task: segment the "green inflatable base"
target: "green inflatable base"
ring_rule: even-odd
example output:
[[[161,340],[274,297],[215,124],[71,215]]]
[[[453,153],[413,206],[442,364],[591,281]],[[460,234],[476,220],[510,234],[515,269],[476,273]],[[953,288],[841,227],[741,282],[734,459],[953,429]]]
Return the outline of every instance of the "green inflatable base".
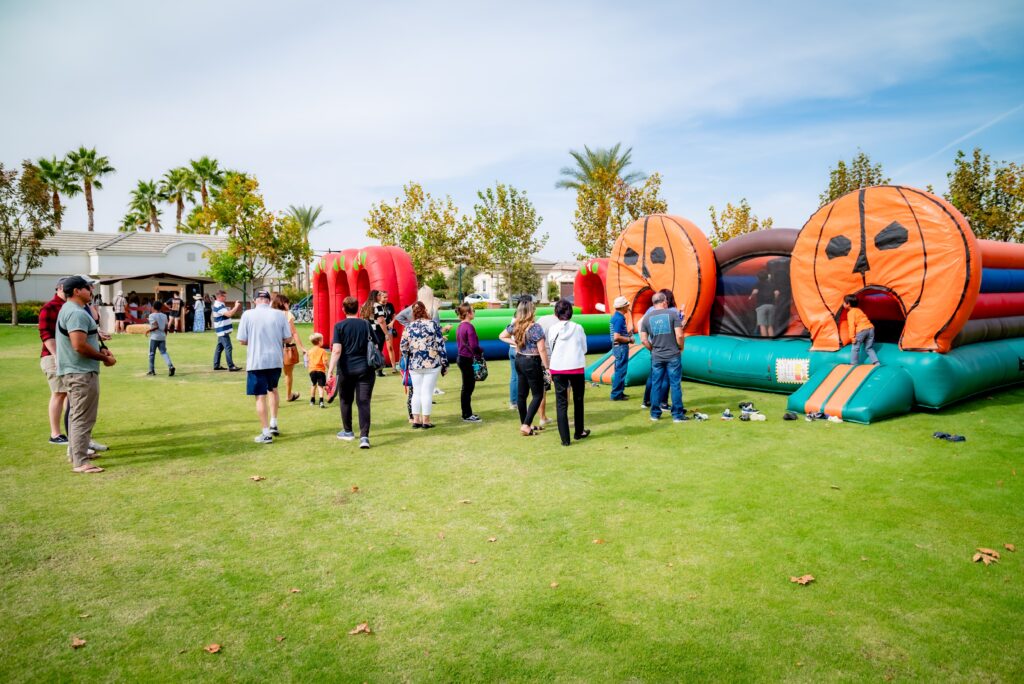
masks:
[[[914,385],[910,374],[898,366],[854,366],[840,364],[829,370],[819,372],[788,398],[787,409],[799,413],[822,412],[839,417],[848,422],[866,424],[887,418],[908,413],[914,404]]]

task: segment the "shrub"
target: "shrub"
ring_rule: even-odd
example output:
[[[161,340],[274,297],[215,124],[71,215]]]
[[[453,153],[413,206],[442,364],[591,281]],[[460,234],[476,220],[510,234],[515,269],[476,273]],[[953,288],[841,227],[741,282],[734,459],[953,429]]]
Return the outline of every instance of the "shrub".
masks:
[[[37,324],[40,310],[45,303],[40,301],[26,301],[18,303],[18,322],[22,324]],[[11,324],[11,308],[10,304],[2,304],[0,307],[0,324]]]

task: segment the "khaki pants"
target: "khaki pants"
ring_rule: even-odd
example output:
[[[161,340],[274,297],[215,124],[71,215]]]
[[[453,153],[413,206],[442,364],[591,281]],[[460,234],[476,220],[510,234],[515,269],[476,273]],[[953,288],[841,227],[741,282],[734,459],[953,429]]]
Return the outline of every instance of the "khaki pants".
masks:
[[[97,419],[99,402],[99,381],[98,372],[90,373],[75,373],[64,375],[63,380],[69,402],[68,450],[74,468],[88,463],[87,453],[91,439],[92,430]]]

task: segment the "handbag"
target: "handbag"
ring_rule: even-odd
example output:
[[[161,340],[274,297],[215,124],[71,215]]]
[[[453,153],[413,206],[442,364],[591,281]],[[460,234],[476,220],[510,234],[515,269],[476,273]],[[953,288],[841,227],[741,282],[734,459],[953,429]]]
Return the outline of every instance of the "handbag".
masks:
[[[487,380],[488,374],[488,367],[485,359],[482,357],[476,357],[473,361],[473,372],[475,380],[479,382]]]
[[[284,355],[283,366],[293,366],[299,363],[299,356],[297,346],[293,343],[289,343],[284,346]]]
[[[368,366],[375,371],[383,369],[385,364],[383,356],[374,339],[373,329],[367,321],[368,333],[368,337],[366,359]]]

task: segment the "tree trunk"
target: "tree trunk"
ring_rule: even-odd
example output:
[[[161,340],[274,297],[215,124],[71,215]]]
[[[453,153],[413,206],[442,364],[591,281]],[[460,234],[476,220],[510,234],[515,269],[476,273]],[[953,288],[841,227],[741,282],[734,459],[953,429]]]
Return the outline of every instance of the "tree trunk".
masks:
[[[305,271],[305,289],[308,293],[312,293],[312,288],[310,274],[310,268],[309,261],[304,261]]]
[[[155,232],[159,233],[161,229],[161,224],[160,226],[158,215],[157,216],[155,205],[150,205],[150,223],[155,227]]]
[[[182,225],[182,217],[184,209],[184,202],[183,198],[180,194],[177,199],[176,231],[176,232],[180,233],[182,231],[180,229]]]
[[[18,308],[15,282],[11,279],[8,279],[11,295],[11,319],[12,317],[11,325],[15,326],[19,325],[17,312]]]
[[[94,207],[92,193],[92,184],[90,180],[85,179],[84,184],[84,192],[86,200],[88,217],[88,231],[93,232],[94,230]]]
[[[204,179],[201,183],[201,197],[203,209],[206,210],[208,201],[208,194],[206,182]]]
[[[54,190],[52,198],[54,217],[57,230],[61,230],[62,226],[61,206],[58,192]]]

